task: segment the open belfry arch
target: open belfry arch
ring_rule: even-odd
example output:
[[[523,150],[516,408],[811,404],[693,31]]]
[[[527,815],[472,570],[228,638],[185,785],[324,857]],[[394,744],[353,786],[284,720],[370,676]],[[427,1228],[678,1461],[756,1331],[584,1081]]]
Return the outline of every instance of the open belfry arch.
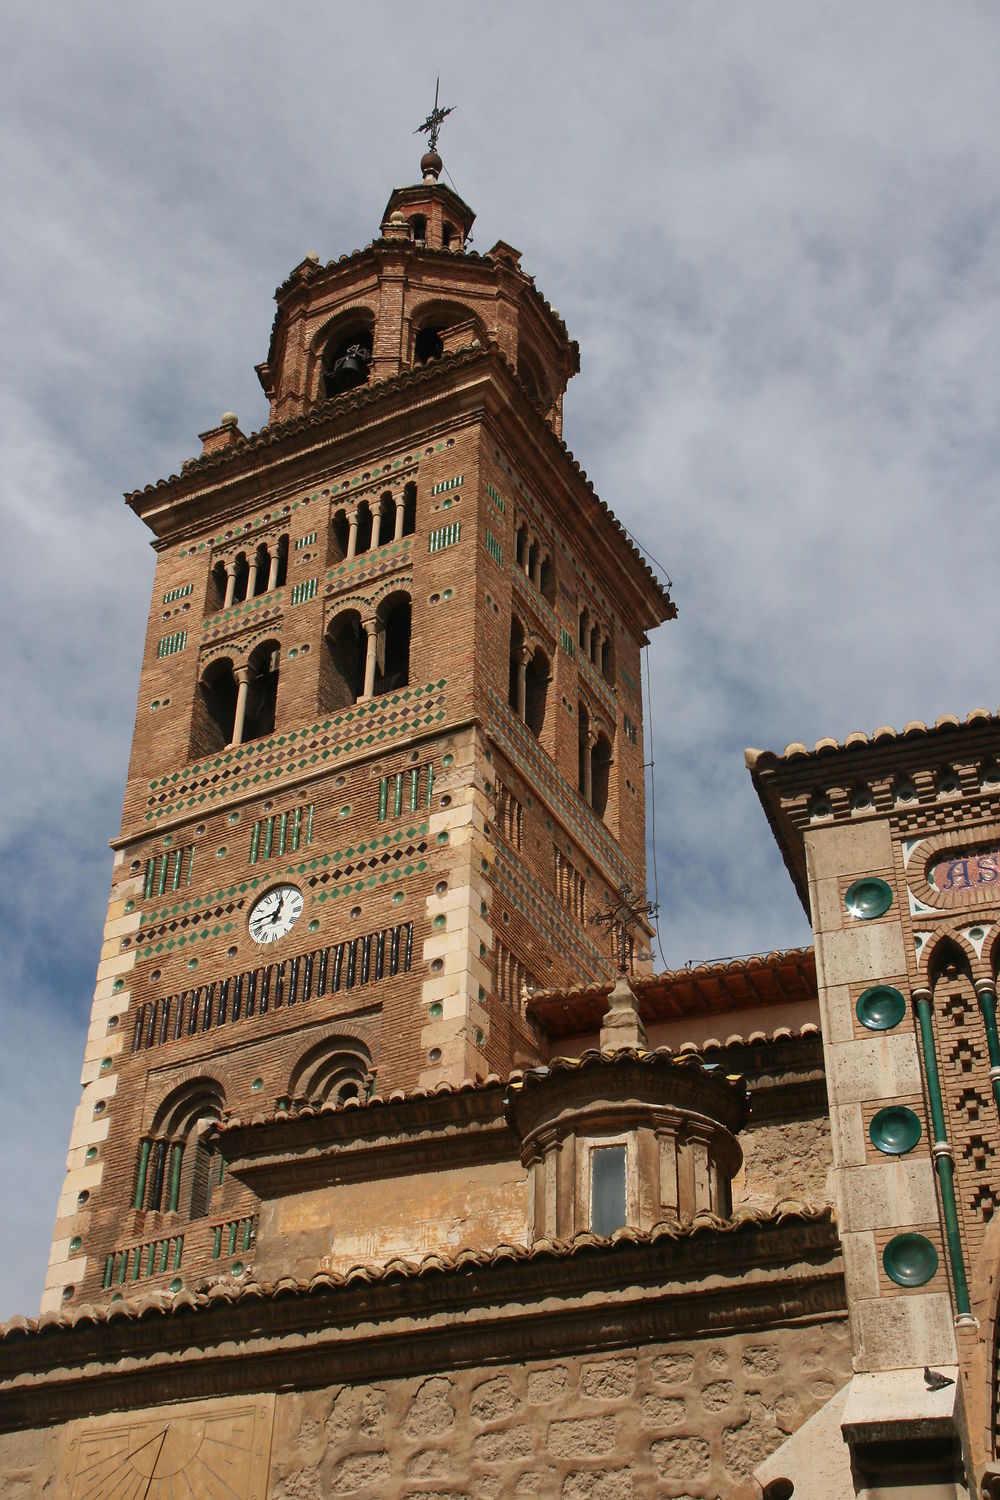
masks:
[[[269,423],[246,435],[228,411],[177,474],[127,495],[157,554],[136,724],[77,1107],[40,1316],[0,1327],[0,1496],[402,1500],[530,1495],[568,1500],[955,1497],[995,1492],[1000,1056],[996,1025],[1000,860],[997,721],[987,714],[749,757],[754,781],[816,931],[815,947],[653,971],[646,876],[641,650],[675,605],[561,440],[563,397],[580,353],[508,242],[472,250],[473,212],[441,178],[436,99],[418,182],[392,192],[371,245],[325,264],[308,254],[282,284],[261,379]]]

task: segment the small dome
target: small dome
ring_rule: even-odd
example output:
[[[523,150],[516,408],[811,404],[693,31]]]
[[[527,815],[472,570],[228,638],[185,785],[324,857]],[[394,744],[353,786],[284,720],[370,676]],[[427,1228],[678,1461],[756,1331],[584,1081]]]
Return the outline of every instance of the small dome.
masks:
[[[434,149],[424,154],[420,163],[420,168],[424,181],[437,181],[443,166],[442,158]]]

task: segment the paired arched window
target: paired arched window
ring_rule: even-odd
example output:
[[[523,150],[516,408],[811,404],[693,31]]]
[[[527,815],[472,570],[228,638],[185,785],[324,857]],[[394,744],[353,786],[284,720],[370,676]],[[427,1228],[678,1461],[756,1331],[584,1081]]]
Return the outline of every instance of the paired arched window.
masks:
[[[599,816],[605,817],[609,797],[612,750],[611,742],[605,731],[594,727],[587,707],[581,702],[578,706],[579,745],[579,775],[578,786],[580,794]]]
[[[508,698],[509,705],[535,737],[540,739],[545,721],[548,687],[551,675],[549,660],[540,646],[533,646],[526,640],[523,624],[514,616],[511,623]]]
[[[280,660],[279,641],[271,639],[258,645],[243,666],[236,667],[230,658],[224,658],[210,663],[203,674],[196,693],[191,738],[191,754],[196,757],[215,752],[229,745],[239,745],[273,733],[275,722]]]
[[[397,690],[409,684],[412,623],[410,595],[401,591],[392,594],[382,601],[372,616],[364,621],[356,607],[343,611],[334,618],[326,632],[320,678],[320,711],[329,711],[349,706],[359,700]]]
[[[204,1078],[187,1083],[167,1098],[156,1113],[150,1131],[140,1140],[132,1207],[150,1212],[177,1213],[188,1219],[200,1218],[209,1211],[213,1191],[220,1179],[222,1158],[209,1140],[210,1127],[221,1118],[225,1097],[221,1086],[213,1080]]]

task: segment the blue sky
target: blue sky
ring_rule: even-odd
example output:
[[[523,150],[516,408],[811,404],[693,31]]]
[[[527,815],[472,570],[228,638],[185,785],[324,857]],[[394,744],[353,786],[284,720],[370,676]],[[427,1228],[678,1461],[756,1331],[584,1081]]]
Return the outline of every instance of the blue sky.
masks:
[[[477,213],[476,247],[510,239],[581,345],[582,369],[567,393],[565,437],[604,499],[671,572],[680,616],[655,637],[651,655],[662,945],[668,964],[801,943],[809,932],[751,789],[741,751],[997,704],[992,601],[1000,309],[1000,190],[997,185],[999,11],[985,3],[655,4],[612,11],[595,3],[367,6],[58,3],[8,13],[1,64],[4,356],[0,377],[1,495],[5,542],[0,917],[0,1140],[0,1316],[37,1307],[80,1067],[132,724],[153,557],[121,492],[174,471],[226,408],[249,430],[267,418],[253,366],[266,353],[274,287],[310,249],[325,259],[371,240],[392,186],[413,181],[436,72],[455,111],[441,135],[445,165]]]

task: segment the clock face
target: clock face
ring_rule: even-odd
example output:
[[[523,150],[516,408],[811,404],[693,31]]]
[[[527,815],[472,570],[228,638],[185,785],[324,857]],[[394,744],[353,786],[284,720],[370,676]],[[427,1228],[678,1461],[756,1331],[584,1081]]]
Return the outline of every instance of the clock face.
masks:
[[[251,939],[260,944],[269,944],[288,934],[302,914],[304,901],[301,891],[292,884],[280,884],[265,892],[255,903],[250,913],[248,926]]]

